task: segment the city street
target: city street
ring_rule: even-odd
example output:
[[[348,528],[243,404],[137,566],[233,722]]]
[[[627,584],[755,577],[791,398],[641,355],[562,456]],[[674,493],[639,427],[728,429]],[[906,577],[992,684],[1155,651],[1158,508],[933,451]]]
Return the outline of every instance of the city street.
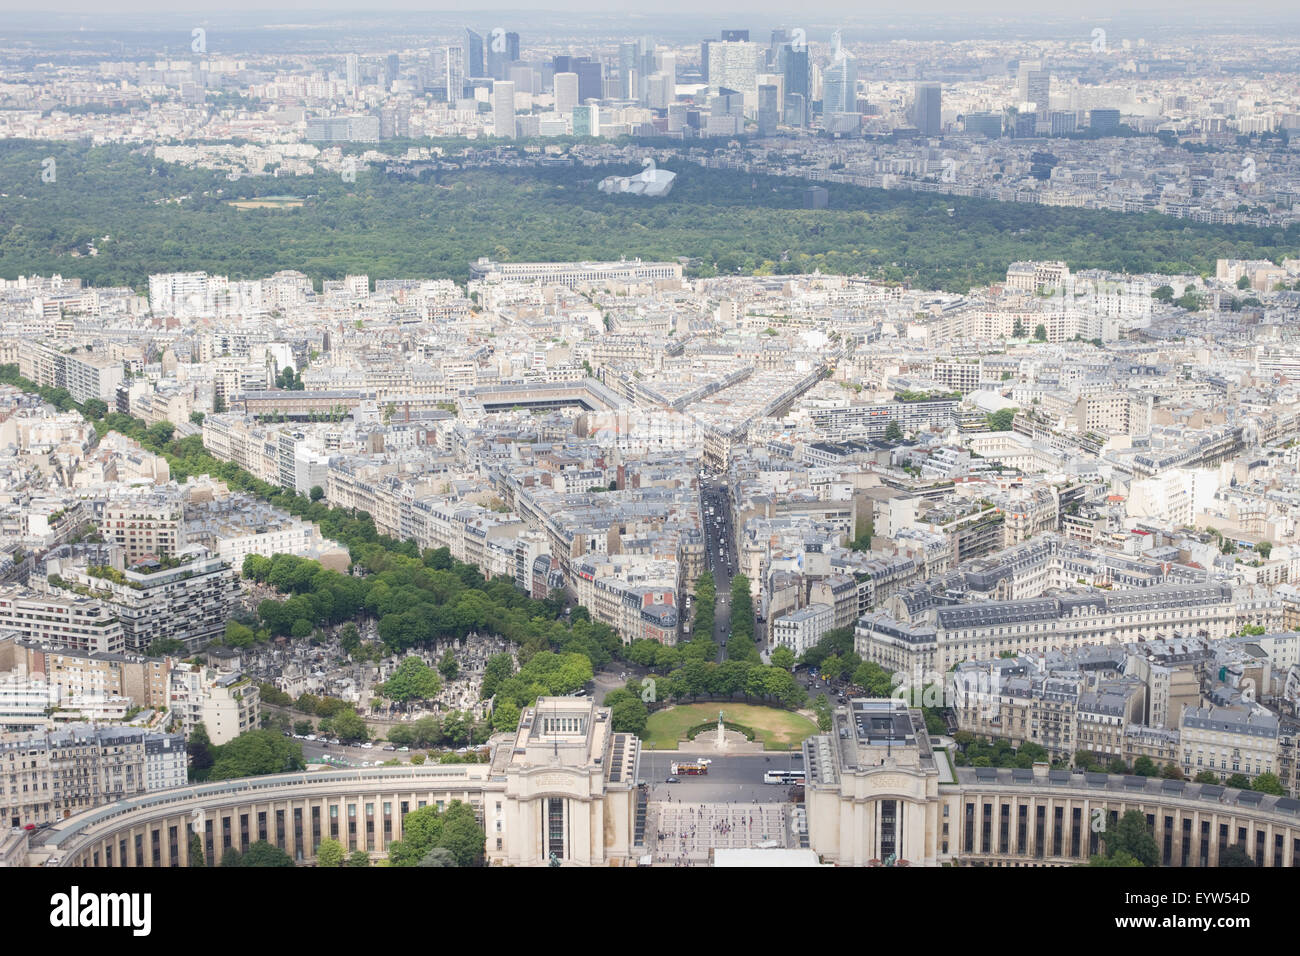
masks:
[[[802,755],[798,752],[784,753],[732,755],[712,753],[681,753],[670,751],[642,751],[639,777],[650,786],[649,800],[667,800],[703,803],[738,802],[785,802],[789,800],[789,787],[781,785],[763,783],[764,772],[771,770],[803,769]],[[672,762],[698,762],[703,759],[711,760],[707,775],[678,775],[679,784],[666,784]]]
[[[718,661],[725,660],[727,639],[730,629],[730,583],[736,568],[735,542],[729,494],[724,481],[705,478],[701,483],[701,509],[706,549],[707,568],[714,574],[717,598],[715,617],[714,639],[718,646]],[[712,506],[714,514],[707,513]]]

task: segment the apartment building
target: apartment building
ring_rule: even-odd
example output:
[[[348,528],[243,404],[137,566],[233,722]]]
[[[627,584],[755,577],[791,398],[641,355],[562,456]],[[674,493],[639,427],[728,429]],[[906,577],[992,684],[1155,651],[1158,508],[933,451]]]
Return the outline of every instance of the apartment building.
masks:
[[[123,727],[94,728],[83,724],[52,731],[22,735],[0,742],[0,819],[15,827],[57,822],[79,811],[150,792],[186,785],[186,755],[184,739],[178,735],[152,733],[139,728]]]
[[[1203,771],[1213,771],[1222,781],[1237,773],[1252,779],[1263,773],[1277,773],[1279,762],[1279,723],[1277,717],[1261,709],[1242,707],[1208,707],[1188,707],[1183,712],[1180,725],[1182,768],[1185,776],[1190,778]]]
[[[817,643],[825,633],[833,628],[835,619],[835,609],[829,604],[814,603],[772,621],[771,626],[773,645],[787,648],[798,657]]]
[[[122,571],[109,567],[78,565],[63,560],[59,573],[67,585],[84,588],[107,605],[121,622],[126,648],[140,652],[157,639],[170,638],[182,641],[188,650],[194,650],[223,633],[239,591],[238,581],[230,564],[200,547],[189,547],[174,557],[139,562]]]
[[[857,624],[855,645],[859,655],[891,669],[945,671],[961,661],[993,658],[1004,652],[1022,654],[1184,635],[1223,638],[1236,629],[1236,609],[1230,584],[1212,584],[1162,585],[1125,591],[1081,590],[1017,601],[991,601],[923,609],[912,619],[895,605],[903,620],[883,611],[864,616]]]
[[[62,698],[95,695],[127,698],[140,707],[158,708],[167,706],[167,687],[172,661],[166,658],[155,658],[73,649],[23,637],[18,631],[0,632],[0,670],[22,678],[29,678],[41,675]]]
[[[172,671],[169,678],[169,704],[173,727],[188,738],[198,723],[203,723],[213,745],[221,745],[250,730],[258,730],[260,718],[260,695],[258,685],[240,671],[222,673],[215,670],[181,662]]]
[[[123,383],[123,363],[93,352],[65,352],[56,344],[33,339],[23,341],[19,348],[19,373],[42,387],[66,389],[79,404],[92,399],[103,401],[111,407],[115,406],[118,386]]]
[[[14,631],[26,638],[50,646],[84,653],[121,654],[126,648],[125,631],[114,609],[91,597],[72,594],[35,592],[17,584],[0,588],[0,631]]]
[[[164,495],[112,499],[105,504],[99,523],[99,530],[104,539],[121,547],[127,564],[132,564],[146,557],[161,558],[174,555],[185,545],[185,528],[182,502],[177,498]]]

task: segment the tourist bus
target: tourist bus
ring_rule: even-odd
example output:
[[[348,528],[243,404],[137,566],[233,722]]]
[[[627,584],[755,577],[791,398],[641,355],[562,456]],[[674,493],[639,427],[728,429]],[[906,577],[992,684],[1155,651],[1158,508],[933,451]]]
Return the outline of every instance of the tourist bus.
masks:
[[[806,777],[805,770],[770,770],[765,773],[764,783],[771,784],[804,785]]]
[[[671,775],[704,775],[708,773],[708,766],[704,763],[681,763],[675,762],[671,764],[670,771]]]

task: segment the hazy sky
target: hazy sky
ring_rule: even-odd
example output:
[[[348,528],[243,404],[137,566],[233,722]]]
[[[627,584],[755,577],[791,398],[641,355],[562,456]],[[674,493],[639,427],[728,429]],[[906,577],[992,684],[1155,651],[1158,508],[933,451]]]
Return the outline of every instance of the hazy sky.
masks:
[[[815,0],[811,3],[788,0],[611,0],[475,0],[459,3],[434,0],[381,0],[367,7],[352,0],[225,0],[178,4],[172,0],[48,0],[35,5],[29,0],[0,0],[0,12],[37,17],[64,14],[95,14],[97,19],[111,18],[114,13],[182,16],[260,13],[272,20],[284,13],[301,13],[394,11],[456,13],[472,19],[475,11],[598,11],[608,14],[619,12],[654,20],[682,13],[702,17],[730,13],[737,14],[738,22],[746,17],[792,20],[805,16],[841,16],[870,19],[910,18],[916,16],[954,14],[965,20],[1009,14],[1020,14],[1057,19],[1074,16],[1083,21],[1109,15],[1148,15],[1165,12],[1172,22],[1222,13],[1224,32],[1231,32],[1233,21],[1244,16],[1296,13],[1294,0],[1253,0],[1235,3],[1220,0],[1099,0],[1082,5],[1057,6],[1037,0],[992,0],[986,3],[972,3],[965,0],[909,0],[904,4],[868,4],[858,0]]]

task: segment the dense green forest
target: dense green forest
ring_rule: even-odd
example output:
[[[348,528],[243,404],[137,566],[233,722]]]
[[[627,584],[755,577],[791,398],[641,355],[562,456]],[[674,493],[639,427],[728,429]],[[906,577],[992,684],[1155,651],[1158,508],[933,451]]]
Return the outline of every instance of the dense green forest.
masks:
[[[829,184],[830,209],[802,210],[803,180],[701,168],[683,161],[660,164],[678,172],[677,186],[664,200],[600,194],[594,184],[606,175],[634,171],[627,167],[425,171],[419,179],[373,170],[359,172],[352,184],[335,175],[227,180],[224,174],[157,162],[145,149],[11,141],[0,145],[0,276],[61,273],[95,283],[143,287],[150,272],[202,270],[248,279],[283,269],[299,269],[317,281],[362,272],[376,278],[442,277],[465,280],[470,262],[481,255],[518,260],[609,259],[623,255],[657,259],[700,258],[697,274],[824,271],[865,273],[881,279],[961,292],[1003,277],[1008,263],[1022,259],[1065,259],[1073,268],[1207,273],[1217,257],[1278,259],[1300,248],[1300,230],[1201,225],[1158,215],[1127,215]],[[286,194],[304,198],[301,208],[236,209],[228,201]],[[42,181],[45,159],[54,158],[54,182]]]

